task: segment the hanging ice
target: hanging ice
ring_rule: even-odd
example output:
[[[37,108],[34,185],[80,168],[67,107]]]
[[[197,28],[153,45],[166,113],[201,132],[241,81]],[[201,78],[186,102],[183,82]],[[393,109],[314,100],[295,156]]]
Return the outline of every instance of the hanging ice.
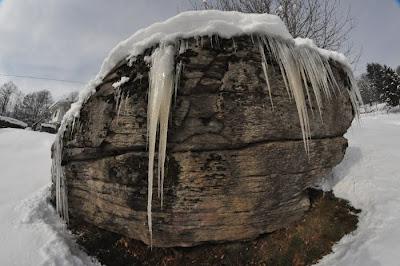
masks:
[[[319,54],[317,50],[305,45],[295,45],[295,43],[275,37],[261,36],[263,44],[259,43],[259,47],[261,55],[261,62],[270,96],[271,98],[271,93],[268,79],[266,58],[264,46],[268,49],[272,57],[278,64],[289,96],[294,98],[297,109],[306,152],[309,153],[309,148],[308,141],[311,137],[311,131],[308,110],[312,110],[312,101],[309,89],[311,87],[320,116],[322,120],[322,101],[323,95],[329,102],[332,98],[332,95],[337,92],[341,92],[331,68],[328,59]],[[348,91],[354,109],[358,115],[357,103],[362,101],[355,83],[351,70],[344,66],[344,68],[348,75],[349,80],[352,86]],[[310,108],[307,108],[305,94],[307,97]]]
[[[147,127],[149,156],[148,165],[148,202],[147,207],[148,225],[150,236],[150,240],[152,243],[152,208],[153,188],[154,166],[154,161],[156,144],[157,130],[159,126],[158,161],[158,195],[161,200],[161,207],[163,202],[164,163],[165,165],[167,138],[168,122],[172,96],[175,88],[175,81],[174,74],[175,66],[174,62],[175,52],[175,48],[170,45],[162,45],[153,52],[151,59],[152,64],[149,75],[149,85],[147,119]]]
[[[57,135],[57,136],[53,145],[53,158],[51,171],[55,187],[56,197],[56,210],[61,217],[68,223],[69,221],[68,207],[67,190],[65,177],[64,172],[64,168],[62,165],[62,152],[63,146],[62,139],[62,135]]]

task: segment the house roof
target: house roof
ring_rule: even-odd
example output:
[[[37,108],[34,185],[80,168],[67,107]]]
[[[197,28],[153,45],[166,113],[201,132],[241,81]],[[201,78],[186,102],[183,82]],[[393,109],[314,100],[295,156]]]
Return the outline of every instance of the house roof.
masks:
[[[49,106],[49,110],[52,111],[59,108],[63,106],[68,106],[73,102],[66,100],[60,100],[53,103],[53,104]]]

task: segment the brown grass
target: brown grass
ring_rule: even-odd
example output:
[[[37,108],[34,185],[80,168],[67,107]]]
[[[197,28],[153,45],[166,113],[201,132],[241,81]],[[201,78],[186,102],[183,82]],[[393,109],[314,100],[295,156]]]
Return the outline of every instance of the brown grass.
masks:
[[[297,265],[311,265],[315,263],[325,255],[329,254],[333,245],[343,237],[356,229],[358,221],[357,210],[352,207],[345,201],[334,197],[332,193],[324,193],[310,189],[311,207],[302,220],[295,223],[289,228],[280,230],[273,233],[261,236],[257,239],[249,241],[219,244],[212,244],[189,248],[149,248],[141,242],[129,239],[113,233],[102,230],[88,224],[72,222],[71,229],[76,234],[78,242],[88,254],[95,257],[102,263],[109,266],[124,265],[258,265]]]

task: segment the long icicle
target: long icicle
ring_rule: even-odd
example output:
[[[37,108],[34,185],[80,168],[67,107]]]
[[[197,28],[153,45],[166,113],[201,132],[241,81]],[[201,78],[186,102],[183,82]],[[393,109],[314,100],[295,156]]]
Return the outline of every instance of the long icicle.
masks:
[[[164,168],[167,139],[168,124],[171,101],[174,90],[174,66],[175,48],[171,45],[166,45],[162,44],[152,53],[152,64],[149,75],[150,79],[149,85],[148,104],[147,117],[149,152],[148,173],[148,199],[147,210],[148,226],[150,237],[150,243],[152,246],[152,207],[153,189],[154,167],[154,162],[156,143],[157,132],[158,126],[160,126],[159,135],[158,168],[158,191],[159,195],[163,200],[162,189],[162,183],[164,179]]]
[[[59,215],[68,223],[69,222],[68,205],[67,193],[67,189],[64,171],[64,167],[62,165],[62,152],[63,148],[62,135],[57,134],[53,148],[54,148],[53,153],[53,160],[51,169],[52,175],[55,179],[56,203],[56,210]]]
[[[268,64],[267,62],[263,44],[259,38],[258,40],[259,48],[261,56],[261,61],[263,71],[266,81],[267,88],[269,95],[271,106],[272,109],[274,109],[274,106],[272,98],[272,94],[269,80],[268,73]]]
[[[305,46],[297,46],[293,43],[275,37],[263,36],[262,39],[266,47],[279,66],[285,86],[288,91],[289,97],[292,95],[295,101],[297,109],[305,147],[307,154],[309,151],[309,144],[308,142],[311,137],[310,121],[308,115],[304,90],[306,91],[311,111],[312,113],[312,107],[307,80],[310,82],[310,86],[313,92],[320,116],[322,121],[322,95],[330,102],[337,89],[341,93],[339,87],[332,70],[328,59],[324,57],[316,50]],[[352,86],[348,91],[354,111],[358,114],[358,103],[363,103],[352,73],[345,65],[345,70]],[[260,46],[261,54],[263,49]],[[264,62],[263,56],[261,61]]]
[[[270,38],[272,39],[268,39],[269,45],[271,49],[272,54],[276,60],[282,67],[282,74],[283,78],[287,80],[287,85],[291,95],[293,95],[297,109],[299,117],[300,125],[302,132],[303,139],[306,152],[309,153],[309,145],[308,141],[310,137],[310,131],[307,110],[305,103],[305,98],[302,83],[300,69],[295,59],[293,48],[285,42],[282,42],[278,40]]]

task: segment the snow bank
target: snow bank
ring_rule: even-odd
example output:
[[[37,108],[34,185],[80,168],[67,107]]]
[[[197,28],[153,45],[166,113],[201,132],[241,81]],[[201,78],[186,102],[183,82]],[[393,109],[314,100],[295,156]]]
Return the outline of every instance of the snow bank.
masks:
[[[325,181],[325,188],[329,190],[332,186],[336,196],[349,200],[353,206],[362,210],[358,229],[353,233],[345,237],[333,247],[333,253],[325,257],[318,265],[324,266],[335,265],[371,266],[379,265],[392,266],[399,265],[400,257],[399,249],[400,229],[400,174],[398,165],[400,161],[400,114],[369,114],[361,117],[361,126],[356,122],[346,136],[349,140],[349,148],[342,163],[335,168],[331,177]]]
[[[362,210],[358,229],[335,245],[333,253],[325,257],[319,262],[320,266],[340,265],[367,266],[383,265],[392,266],[398,265],[400,254],[398,250],[398,241],[400,237],[400,174],[398,164],[400,160],[400,143],[398,139],[400,132],[400,114],[376,115],[361,116],[361,126],[356,122],[346,136],[349,140],[349,147],[343,162],[335,168],[333,174],[325,183],[325,188],[333,188],[336,196],[350,200],[351,204]],[[30,131],[10,129],[0,129],[0,164],[2,185],[0,187],[0,240],[4,244],[0,250],[0,265],[93,265],[92,259],[77,249],[72,237],[58,218],[54,210],[47,202],[48,192],[50,160],[50,147],[55,135]]]
[[[0,129],[1,127],[22,128],[26,128],[28,125],[25,123],[19,120],[12,118],[8,117],[0,116]]]
[[[48,203],[51,159],[50,154],[50,148],[55,135],[32,131],[9,129],[0,129],[0,173],[1,178],[0,195],[0,240],[2,244],[0,250],[0,265],[83,265],[94,265],[93,259],[82,252],[75,243],[72,236],[68,231],[65,224],[59,218],[53,207]]]

